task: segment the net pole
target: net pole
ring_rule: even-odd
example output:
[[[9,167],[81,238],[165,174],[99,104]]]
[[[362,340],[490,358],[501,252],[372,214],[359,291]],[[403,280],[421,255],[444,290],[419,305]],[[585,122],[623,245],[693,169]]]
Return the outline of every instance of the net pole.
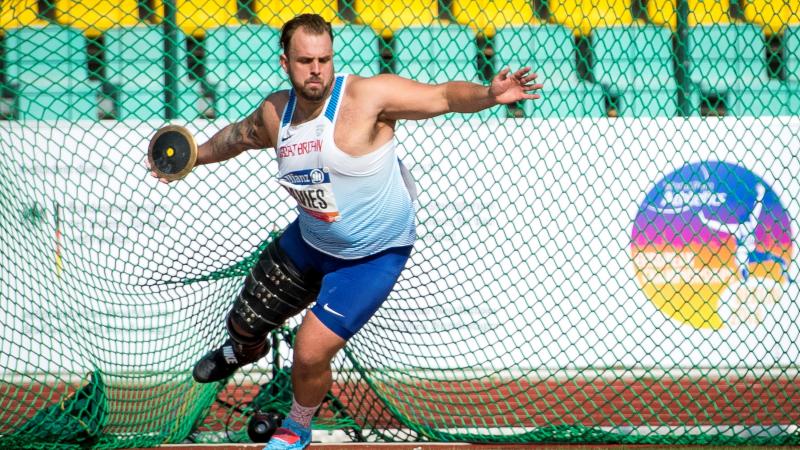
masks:
[[[164,10],[165,18],[164,22],[165,42],[165,79],[166,93],[165,97],[166,119],[174,119],[177,115],[177,90],[178,78],[177,74],[178,70],[178,48],[177,9],[175,0],[164,0]]]
[[[688,38],[688,17],[689,11],[688,0],[677,0],[676,11],[677,14],[675,56],[676,60],[676,71],[675,76],[678,87],[677,97],[679,112],[683,117],[688,117],[691,113],[690,97],[691,81],[689,75]]]

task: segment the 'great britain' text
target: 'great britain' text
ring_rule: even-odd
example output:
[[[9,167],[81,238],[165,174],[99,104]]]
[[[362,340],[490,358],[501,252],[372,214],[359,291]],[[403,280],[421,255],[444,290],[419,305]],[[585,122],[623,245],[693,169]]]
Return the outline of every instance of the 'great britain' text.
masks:
[[[280,158],[303,155],[315,152],[320,152],[322,149],[321,140],[315,140],[311,141],[307,141],[279,147],[278,154]]]

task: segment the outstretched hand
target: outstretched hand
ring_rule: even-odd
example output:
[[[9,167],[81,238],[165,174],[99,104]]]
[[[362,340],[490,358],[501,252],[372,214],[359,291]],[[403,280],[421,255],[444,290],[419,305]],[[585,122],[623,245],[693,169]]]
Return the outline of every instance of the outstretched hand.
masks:
[[[530,67],[525,67],[510,75],[510,68],[506,68],[501,71],[492,79],[489,91],[498,103],[504,104],[508,104],[523,100],[529,100],[541,98],[539,94],[534,92],[543,88],[543,84],[533,83],[538,76],[534,73],[530,72]]]

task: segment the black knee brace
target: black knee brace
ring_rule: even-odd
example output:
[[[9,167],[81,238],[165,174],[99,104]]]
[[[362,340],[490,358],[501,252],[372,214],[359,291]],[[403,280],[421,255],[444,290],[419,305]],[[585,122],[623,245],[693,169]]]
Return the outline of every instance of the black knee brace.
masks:
[[[264,250],[246,278],[244,286],[235,301],[226,321],[229,333],[234,340],[245,345],[250,345],[264,341],[265,337],[289,318],[299,313],[315,300],[320,290],[321,277],[314,273],[301,273],[278,245],[278,239],[274,239]],[[236,330],[241,330],[245,335]]]

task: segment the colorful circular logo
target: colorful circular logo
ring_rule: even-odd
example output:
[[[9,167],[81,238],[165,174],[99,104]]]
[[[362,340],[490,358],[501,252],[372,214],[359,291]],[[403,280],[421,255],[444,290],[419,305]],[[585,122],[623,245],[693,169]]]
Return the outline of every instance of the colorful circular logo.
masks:
[[[791,281],[787,272],[792,256],[790,218],[778,197],[762,179],[743,167],[725,162],[708,161],[687,165],[661,179],[645,198],[636,215],[632,231],[631,254],[640,286],[651,302],[663,313],[674,320],[698,329],[717,329],[742,323],[758,325],[781,298],[785,284]]]

